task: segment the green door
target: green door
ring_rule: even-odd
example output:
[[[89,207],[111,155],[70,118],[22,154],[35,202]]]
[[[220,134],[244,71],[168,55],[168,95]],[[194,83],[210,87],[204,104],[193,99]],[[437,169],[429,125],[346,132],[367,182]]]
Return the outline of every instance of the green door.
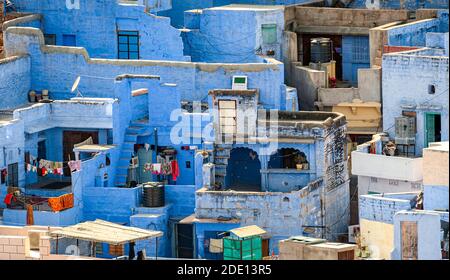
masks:
[[[439,138],[440,132],[440,115],[436,113],[426,113],[425,116],[425,139],[424,148],[428,147],[429,143],[433,142],[440,141],[440,136]],[[436,126],[438,123],[438,127]]]
[[[139,169],[138,167],[139,173],[139,183],[151,182],[152,180],[152,173],[149,171],[145,171],[144,167],[145,163],[152,163],[152,150],[149,149],[148,151],[144,148],[140,148],[137,153],[139,164]]]

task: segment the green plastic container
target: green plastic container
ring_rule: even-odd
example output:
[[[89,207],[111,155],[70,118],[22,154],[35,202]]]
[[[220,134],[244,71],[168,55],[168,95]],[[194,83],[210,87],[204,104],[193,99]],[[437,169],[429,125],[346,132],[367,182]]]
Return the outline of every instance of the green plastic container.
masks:
[[[223,237],[223,260],[262,260],[262,240],[261,236],[255,236],[242,239],[238,239],[231,237]]]

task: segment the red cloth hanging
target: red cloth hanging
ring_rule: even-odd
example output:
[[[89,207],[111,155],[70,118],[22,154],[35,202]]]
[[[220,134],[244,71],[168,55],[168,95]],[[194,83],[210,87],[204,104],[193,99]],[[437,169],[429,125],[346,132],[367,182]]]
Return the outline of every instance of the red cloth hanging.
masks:
[[[6,205],[10,205],[11,203],[12,197],[13,199],[13,194],[11,193],[12,194],[7,194],[5,197],[4,202]]]
[[[179,168],[177,160],[173,160],[171,161],[172,173],[172,177],[173,181],[176,181],[178,176],[179,176]]]

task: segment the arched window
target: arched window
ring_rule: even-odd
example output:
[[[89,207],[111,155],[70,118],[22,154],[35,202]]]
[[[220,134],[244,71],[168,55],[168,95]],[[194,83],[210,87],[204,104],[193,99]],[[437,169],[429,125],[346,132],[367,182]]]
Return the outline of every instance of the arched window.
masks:
[[[278,149],[275,153],[271,155],[268,165],[268,169],[296,169],[305,170],[309,169],[309,163],[305,154],[305,153],[293,148],[281,148],[283,149]]]

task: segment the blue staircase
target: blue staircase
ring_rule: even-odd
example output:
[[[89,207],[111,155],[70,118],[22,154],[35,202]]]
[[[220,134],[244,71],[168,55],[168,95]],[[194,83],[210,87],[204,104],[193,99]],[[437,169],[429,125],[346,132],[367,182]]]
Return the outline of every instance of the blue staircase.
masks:
[[[116,187],[121,187],[126,185],[129,165],[134,151],[134,146],[137,141],[137,137],[144,134],[148,125],[148,119],[142,119],[138,120],[130,121],[130,126],[126,130],[124,140],[120,154],[118,163],[116,171],[116,178],[115,183]]]

